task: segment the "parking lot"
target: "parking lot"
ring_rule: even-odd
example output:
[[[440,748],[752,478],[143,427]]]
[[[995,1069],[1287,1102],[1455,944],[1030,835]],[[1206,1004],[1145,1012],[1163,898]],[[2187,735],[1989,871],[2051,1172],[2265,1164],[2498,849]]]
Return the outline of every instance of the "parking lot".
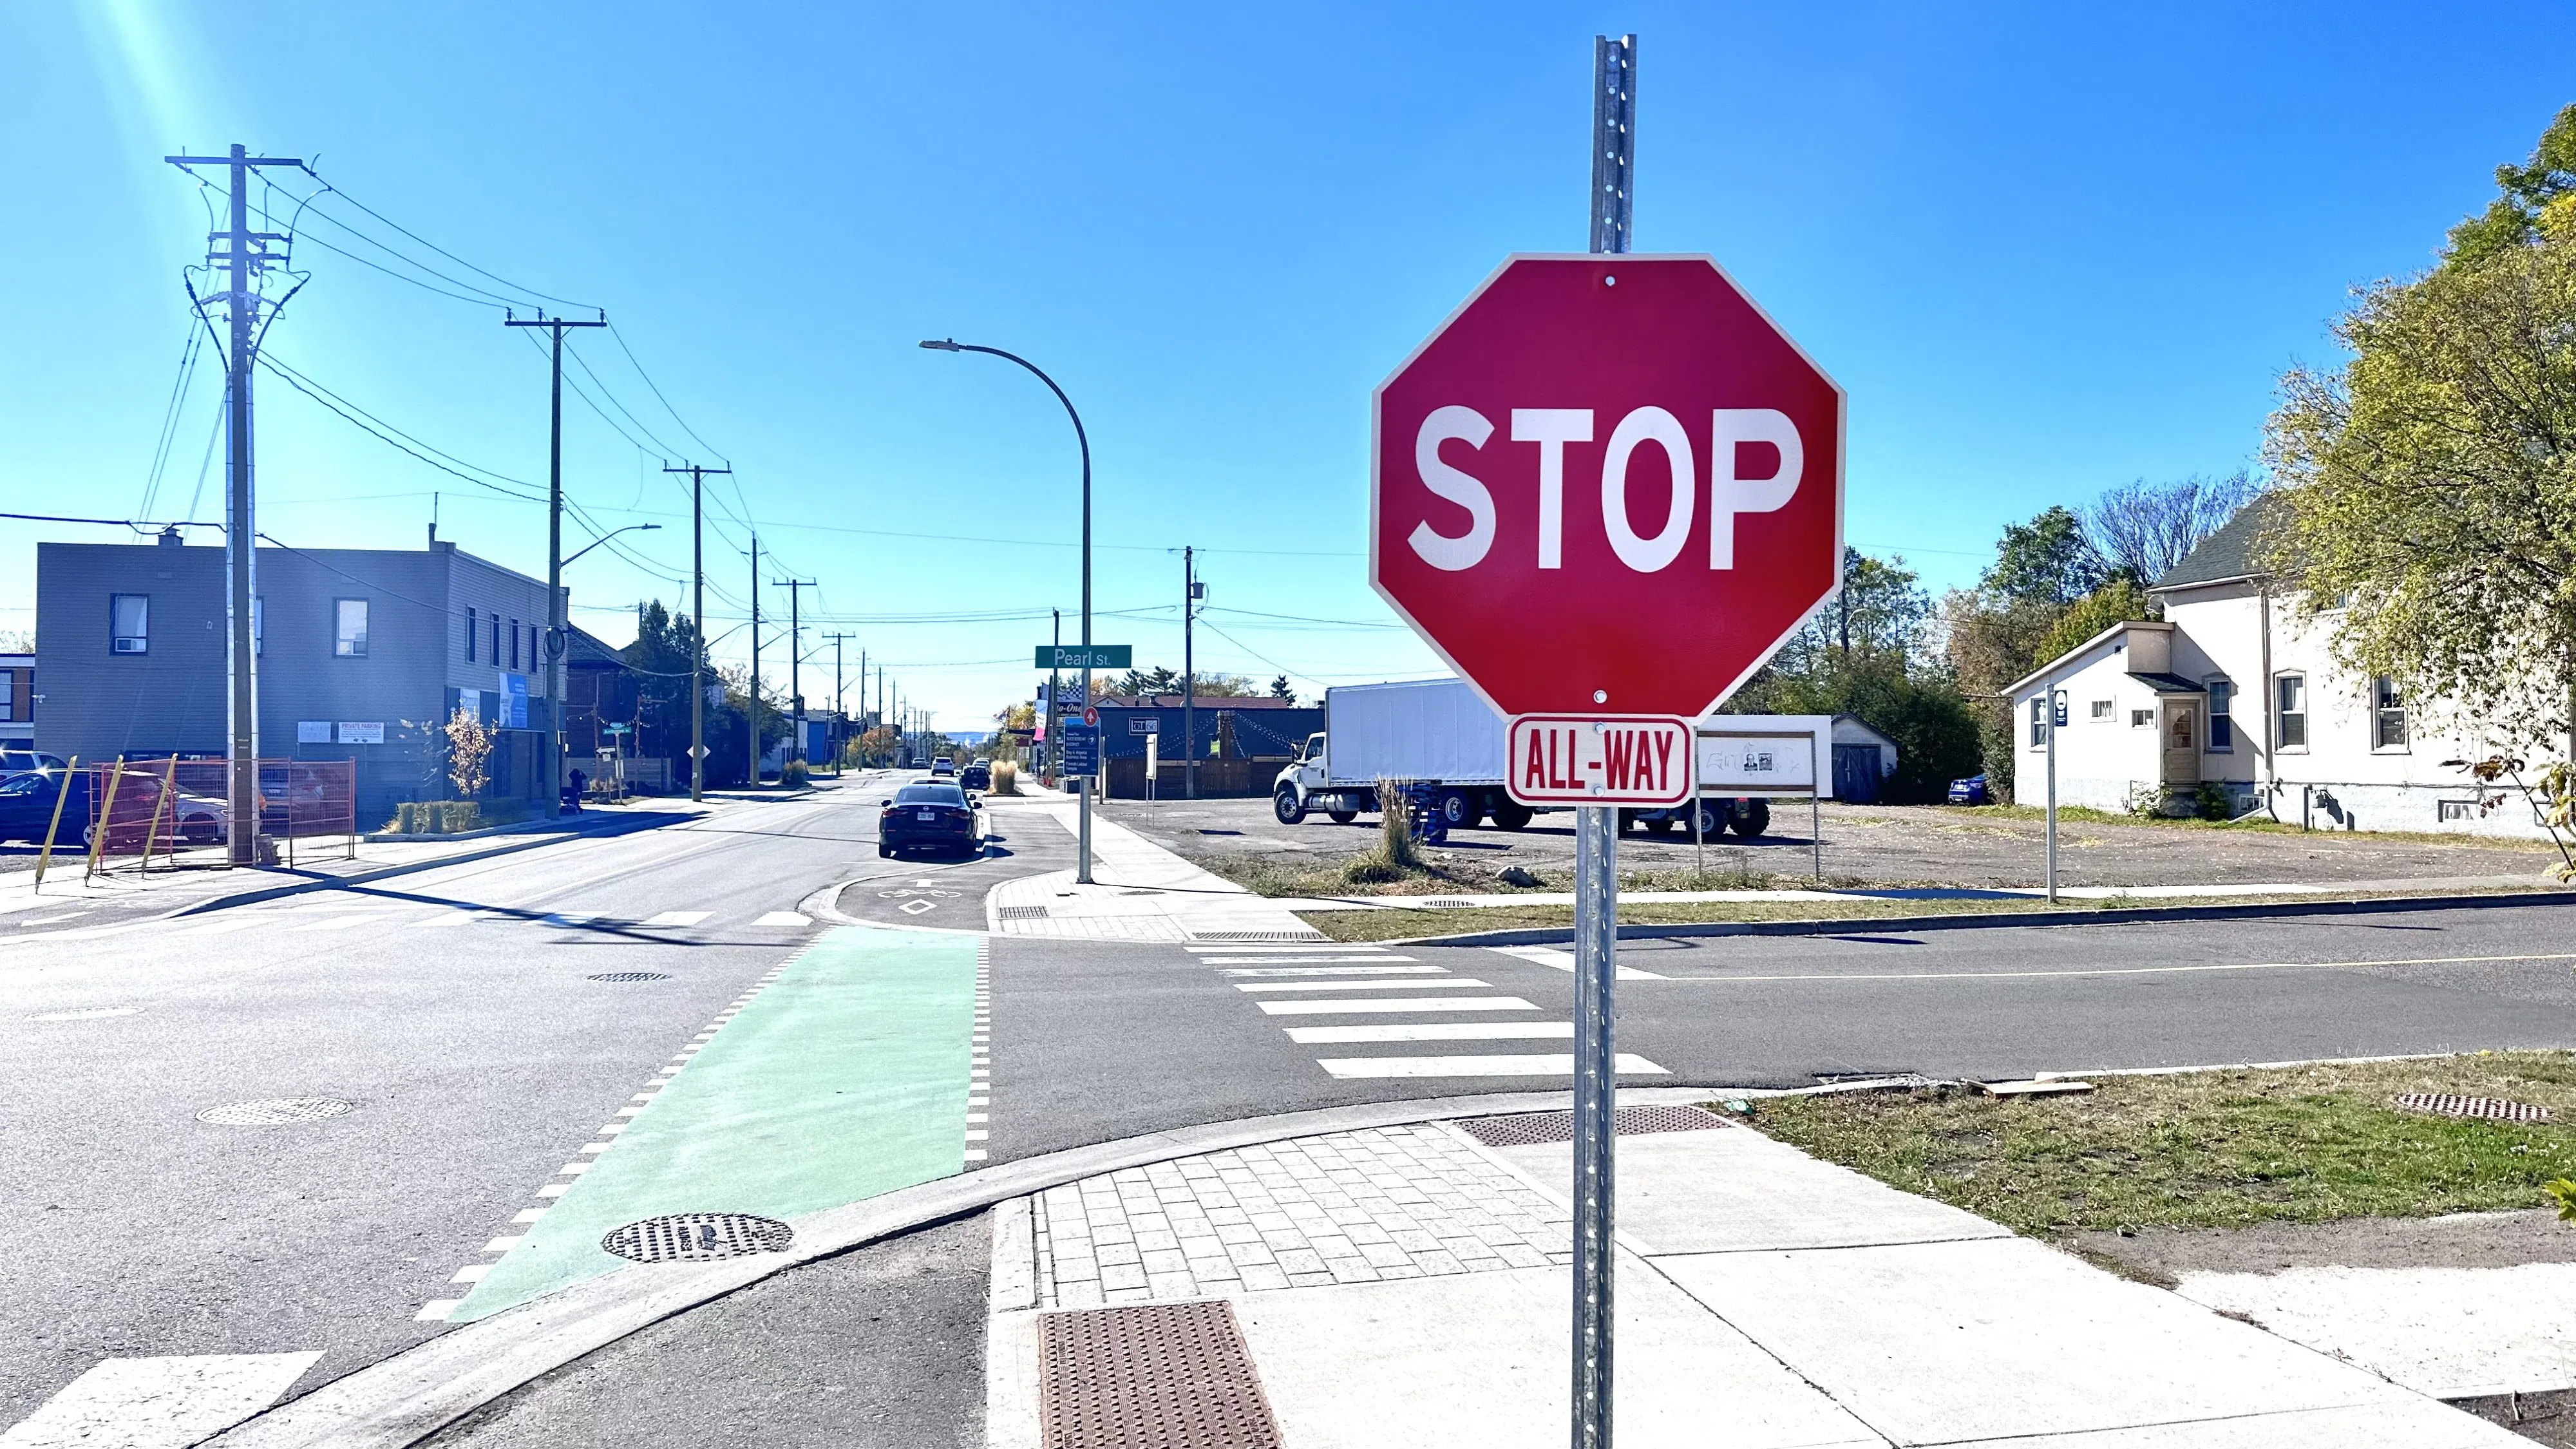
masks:
[[[2190,824],[2060,821],[2060,880],[2070,886],[2106,886],[2492,880],[2537,882],[2558,856],[2540,843],[2203,827]],[[2040,884],[2044,874],[2044,833],[2041,821],[1937,806],[1855,806],[1827,802],[1821,807],[1822,867],[1828,883],[1898,886],[2024,887]],[[1375,847],[1380,823],[1374,814],[1340,826],[1318,813],[1296,826],[1280,825],[1265,799],[1105,803],[1104,813],[1168,848],[1222,872],[1226,858],[1248,858],[1291,869],[1322,868]],[[1475,877],[1519,865],[1562,889],[1576,851],[1571,813],[1544,813],[1519,833],[1486,827],[1457,832],[1431,854],[1443,864]],[[1708,841],[1708,869],[1803,877],[1810,875],[1810,810],[1800,802],[1778,801],[1767,833],[1749,840],[1731,834]],[[1622,872],[1689,872],[1695,849],[1686,831],[1659,837],[1632,830],[1619,843]]]

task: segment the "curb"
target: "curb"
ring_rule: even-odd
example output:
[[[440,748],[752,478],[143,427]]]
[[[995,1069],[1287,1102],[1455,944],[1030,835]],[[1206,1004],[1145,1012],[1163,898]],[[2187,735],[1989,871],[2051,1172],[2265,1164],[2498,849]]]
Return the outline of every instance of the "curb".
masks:
[[[1186,1127],[1030,1157],[907,1188],[794,1220],[791,1250],[693,1266],[643,1266],[620,1270],[466,1325],[356,1371],[201,1442],[209,1449],[408,1449],[475,1409],[630,1334],[791,1268],[1087,1177],[1199,1154],[1307,1136],[1478,1116],[1567,1109],[1571,1091],[1480,1094],[1351,1105]],[[1725,1088],[1622,1088],[1618,1097],[1634,1105],[1684,1105],[1707,1100]]]
[[[394,865],[356,875],[306,880],[236,892],[179,908],[154,919],[169,919],[259,903],[314,891],[359,887],[418,872],[469,863],[574,840],[605,839],[708,817],[705,811],[665,812],[617,819],[609,828],[548,833],[495,846],[433,859]]]
[[[1750,922],[1624,923],[1615,928],[1621,940],[1698,937],[1839,935],[1853,932],[1926,931],[2039,926],[2068,926],[2408,912],[2496,906],[2576,905],[2576,889],[2555,888],[2494,893],[2294,900],[2268,903],[2034,911],[1960,912],[1915,916],[1861,916],[1835,919]],[[1519,928],[1426,937],[1385,939],[1372,944],[1461,947],[1570,944],[1575,937],[1572,926]]]

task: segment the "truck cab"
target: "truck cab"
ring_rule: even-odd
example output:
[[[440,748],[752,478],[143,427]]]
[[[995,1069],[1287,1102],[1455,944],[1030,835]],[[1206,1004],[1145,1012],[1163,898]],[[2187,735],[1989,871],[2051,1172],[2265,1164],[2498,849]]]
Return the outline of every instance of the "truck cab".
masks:
[[[1329,795],[1326,760],[1327,732],[1315,732],[1308,737],[1300,754],[1281,769],[1273,780],[1274,816],[1283,824],[1295,824],[1302,821],[1318,796]],[[1356,816],[1356,811],[1345,808],[1339,795],[1332,795],[1326,803],[1337,821],[1345,823]]]

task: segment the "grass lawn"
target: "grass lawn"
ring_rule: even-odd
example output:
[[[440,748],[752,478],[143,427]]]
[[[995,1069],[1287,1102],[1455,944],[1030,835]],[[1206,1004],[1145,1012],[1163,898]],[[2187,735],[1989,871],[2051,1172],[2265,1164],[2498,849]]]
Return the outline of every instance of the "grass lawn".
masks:
[[[1751,1102],[1750,1122],[1774,1137],[1903,1189],[1947,1202],[2034,1236],[2152,1227],[2237,1227],[2268,1220],[2315,1222],[2366,1216],[2404,1217],[2549,1206],[2545,1182],[2576,1175],[2576,1053],[2511,1051],[2430,1060],[2099,1079],[2091,1095],[1998,1100],[1960,1089],[1762,1099]],[[2400,1110],[2390,1099],[2414,1091],[2502,1098],[2551,1108],[2550,1123],[2512,1123],[2456,1119]]]
[[[1620,923],[1649,925],[1781,921],[1866,921],[1883,918],[2054,911],[2079,919],[2088,912],[2110,909],[2149,909],[2215,905],[2234,906],[2318,901],[2320,897],[2300,895],[2161,898],[2137,900],[2065,900],[2053,907],[2041,897],[1990,899],[1865,899],[1775,902],[1762,901],[1664,902],[1622,900],[1616,913]],[[1537,905],[1432,909],[1299,911],[1299,918],[1338,941],[1404,940],[1502,930],[1546,928],[1571,929],[1575,912],[1570,905]],[[2324,900],[2399,898],[2409,893],[2356,891]],[[2520,885],[2502,885],[2481,890],[2443,889],[2444,895],[2518,891]]]
[[[2062,826],[2070,822],[2248,833],[2328,836],[2387,845],[2423,845],[2488,849],[2524,853],[2555,854],[2555,847],[2545,839],[2474,835],[2464,833],[2326,830],[2302,831],[2298,825],[2261,818],[2242,821],[2216,821],[2194,817],[2140,816],[2062,804],[2057,812]],[[2040,806],[1998,804],[1982,806],[1935,806],[1943,815],[2036,821],[2044,820],[2046,811]]]

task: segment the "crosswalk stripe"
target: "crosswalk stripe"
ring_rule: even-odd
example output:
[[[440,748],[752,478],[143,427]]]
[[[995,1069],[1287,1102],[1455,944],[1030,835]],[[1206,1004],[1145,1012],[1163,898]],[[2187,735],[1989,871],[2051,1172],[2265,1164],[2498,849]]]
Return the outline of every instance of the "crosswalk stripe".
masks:
[[[1574,954],[1557,948],[1538,946],[1505,946],[1488,948],[1505,955],[1570,973],[1574,970],[1577,960]],[[1621,965],[1616,967],[1615,980],[1662,980],[1670,979],[1658,973]]]
[[[1573,1055],[1525,1055],[1386,1057],[1319,1060],[1319,1064],[1338,1079],[1468,1076],[1573,1076]],[[1668,1075],[1667,1070],[1639,1056],[1622,1053],[1614,1057],[1614,1072],[1624,1075]]]
[[[1426,965],[1407,966],[1370,966],[1238,967],[1221,969],[1218,974],[1231,977],[1257,976],[1302,978],[1311,977],[1437,975],[1446,974],[1446,968]]]
[[[1474,988],[1490,989],[1492,984],[1479,979],[1451,977],[1433,980],[1416,979],[1355,981],[1349,980],[1269,982],[1235,982],[1237,991],[1247,993],[1294,993],[1299,992],[1429,990]]]
[[[269,1406],[323,1355],[315,1351],[293,1353],[104,1358],[0,1437],[0,1449],[148,1449],[193,1444],[233,1426]]]
[[[667,927],[691,927],[709,919],[714,912],[702,911],[666,911],[641,921],[639,925],[646,928]]]
[[[1211,965],[1371,963],[1406,962],[1417,961],[1416,957],[1392,954],[1332,954],[1328,955],[1288,955],[1249,957],[1200,957],[1201,963]]]
[[[1311,999],[1269,1000],[1255,1002],[1266,1015],[1352,1014],[1363,1013],[1408,1013],[1539,1010],[1534,1004],[1518,997],[1462,997],[1456,998],[1364,999],[1315,1000]]]
[[[791,911],[772,911],[763,915],[752,923],[756,927],[778,927],[782,926],[801,927],[810,924],[808,918],[801,914]]]
[[[1386,952],[1389,948],[1363,943],[1346,944],[1309,941],[1297,943],[1247,944],[1220,945],[1210,944],[1186,944],[1183,949],[1193,954],[1204,956],[1244,955],[1249,956],[1307,953],[1323,950],[1347,952]]]
[[[1284,1029],[1291,1040],[1300,1044],[1322,1044],[1416,1041],[1528,1039],[1571,1039],[1572,1022],[1485,1021],[1469,1022],[1378,1023],[1361,1025],[1292,1027]]]

